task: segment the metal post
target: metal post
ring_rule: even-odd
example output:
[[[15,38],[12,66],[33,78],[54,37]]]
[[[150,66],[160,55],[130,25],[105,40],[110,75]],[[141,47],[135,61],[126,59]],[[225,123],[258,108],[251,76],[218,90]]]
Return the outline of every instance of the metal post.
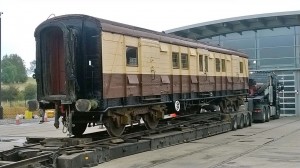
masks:
[[[3,119],[3,108],[1,104],[2,100],[2,96],[1,87],[2,79],[1,81],[2,77],[2,73],[1,68],[2,70],[1,65],[2,56],[1,53],[1,16],[3,13],[4,12],[0,12],[0,119]]]

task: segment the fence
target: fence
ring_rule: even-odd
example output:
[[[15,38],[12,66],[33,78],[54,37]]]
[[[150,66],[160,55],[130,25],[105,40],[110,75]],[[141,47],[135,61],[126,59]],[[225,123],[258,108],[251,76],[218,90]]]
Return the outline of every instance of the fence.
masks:
[[[6,102],[2,102],[3,112],[3,119],[11,119],[15,118],[17,114],[24,114],[25,116],[25,112],[27,109],[27,105],[26,101],[4,101]],[[34,110],[33,115],[38,115],[39,117],[39,112]]]

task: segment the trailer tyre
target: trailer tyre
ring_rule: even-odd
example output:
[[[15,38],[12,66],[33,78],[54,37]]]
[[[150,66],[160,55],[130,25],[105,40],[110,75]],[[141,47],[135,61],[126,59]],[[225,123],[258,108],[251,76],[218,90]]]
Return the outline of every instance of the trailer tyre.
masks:
[[[248,127],[250,124],[249,125],[250,119],[249,118],[249,114],[246,114],[245,118],[244,127]]]
[[[252,126],[253,119],[252,121],[252,116],[249,112],[247,115],[247,116],[249,120],[248,126],[252,127],[250,126]]]
[[[231,124],[232,131],[233,131],[237,130],[237,126],[238,126],[237,122],[237,118],[235,115],[232,119]]]

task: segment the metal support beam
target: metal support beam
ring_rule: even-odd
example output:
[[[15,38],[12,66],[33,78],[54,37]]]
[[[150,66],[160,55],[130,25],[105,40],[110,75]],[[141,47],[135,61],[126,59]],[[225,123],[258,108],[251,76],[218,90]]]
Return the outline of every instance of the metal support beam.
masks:
[[[268,26],[267,25],[267,21],[265,19],[261,18],[257,18],[257,22],[263,24],[264,27]]]
[[[250,23],[248,21],[244,20],[240,20],[239,23],[244,26],[248,28],[250,27]]]
[[[224,23],[222,24],[224,28],[225,27],[231,30],[232,31],[234,31],[234,26],[232,24],[228,23]]]
[[[205,28],[215,33],[218,33],[218,29],[215,27],[211,25],[209,25],[204,27],[207,27]]]
[[[277,20],[281,23],[280,24],[284,25],[286,22],[286,21],[283,17],[277,16],[276,19]]]

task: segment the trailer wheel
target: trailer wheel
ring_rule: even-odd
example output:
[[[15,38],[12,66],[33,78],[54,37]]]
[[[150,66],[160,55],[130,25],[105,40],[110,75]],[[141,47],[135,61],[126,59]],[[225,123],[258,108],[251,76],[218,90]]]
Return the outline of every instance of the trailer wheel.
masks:
[[[252,117],[250,113],[248,113],[247,116],[249,120],[248,126],[252,126],[252,121],[253,123]]]
[[[249,120],[249,115],[247,113],[246,116],[243,118],[245,119],[244,122],[244,127],[248,127],[249,126],[250,118]]]
[[[243,129],[244,127],[244,122],[245,118],[244,120],[244,115],[241,115],[240,119],[240,123],[238,125],[238,129]]]
[[[231,125],[232,131],[233,131],[237,130],[237,126],[238,126],[237,122],[237,118],[235,115],[231,120]]]

